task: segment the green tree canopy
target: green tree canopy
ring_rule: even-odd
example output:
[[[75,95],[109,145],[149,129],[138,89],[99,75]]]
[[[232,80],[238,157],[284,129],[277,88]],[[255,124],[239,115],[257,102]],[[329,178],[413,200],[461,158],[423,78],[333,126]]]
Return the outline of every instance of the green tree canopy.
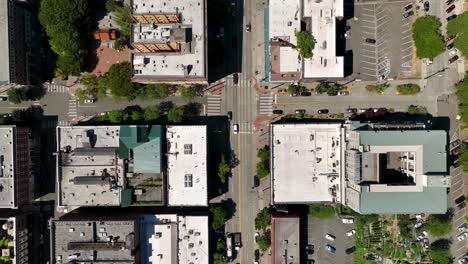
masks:
[[[388,86],[384,84],[380,84],[378,85],[366,85],[365,88],[367,91],[372,92],[382,93],[386,91],[385,90],[389,87]]]
[[[315,44],[313,39],[311,33],[307,31],[301,31],[296,33],[297,41],[297,48],[299,49],[299,53],[301,57],[306,58],[310,58],[312,55],[312,51],[314,47]]]
[[[457,37],[454,42],[454,46],[461,51],[462,55],[466,58],[468,57],[468,13],[466,10],[465,12],[457,16],[456,18],[449,21],[447,27],[447,31],[448,35],[457,36]]]
[[[417,114],[418,112],[418,106],[414,105],[410,105],[409,107],[408,105],[408,110],[406,111],[410,114]]]
[[[114,64],[110,67],[109,72],[104,75],[104,82],[111,91],[113,96],[120,97],[124,97],[128,99],[128,100],[132,100],[136,98],[138,86],[137,84],[131,82],[131,65],[127,62],[122,62],[124,63]]]
[[[316,87],[316,92],[320,94],[326,93],[330,95],[337,95],[338,91],[339,91],[339,87],[335,84],[323,83],[319,83]]]
[[[423,17],[418,17],[412,27],[412,34],[413,38],[416,48],[416,54],[418,58],[433,58],[440,54],[445,50],[445,46],[440,30],[441,23],[439,21],[435,16],[427,16]]]
[[[468,172],[468,146],[465,144],[463,144],[459,147],[458,152],[458,158],[460,163],[462,167],[464,172]]]
[[[456,90],[457,98],[458,96],[459,105],[458,107],[461,118],[462,123],[464,127],[468,126],[468,79],[463,80],[465,81],[460,82],[455,86]]]
[[[428,233],[436,237],[439,237],[444,236],[450,233],[452,225],[451,222],[451,218],[446,214],[444,215],[431,215],[429,216],[425,225]]]
[[[335,216],[335,209],[333,206],[329,205],[314,204],[310,204],[309,206],[309,210],[308,215],[312,217],[315,217],[323,219],[328,218]]]
[[[132,121],[136,121],[134,122],[140,121],[144,119],[144,112],[140,110],[136,110],[131,113],[131,117]]]
[[[305,91],[305,87],[300,85],[290,84],[288,87],[288,93],[291,94],[300,94],[304,92]]]
[[[432,264],[443,264],[450,263],[450,258],[451,260],[449,249],[449,241],[443,240],[437,240],[430,245],[429,254],[432,260]]]
[[[227,262],[224,258],[224,255],[220,253],[214,253],[213,256],[213,264],[227,264]]]
[[[59,1],[53,0],[41,0],[40,6],[39,20],[49,37],[49,42],[52,49],[58,56],[56,66],[64,76],[71,74],[79,75],[83,61],[80,52],[84,45],[85,41],[85,35],[87,32],[87,26],[89,14],[90,13],[88,0],[63,0]]]
[[[170,94],[170,88],[168,85],[162,84],[148,84],[150,85],[145,85],[141,87],[138,96],[141,100],[158,99],[162,99],[167,98]]]
[[[226,177],[229,172],[230,172],[230,168],[225,159],[224,155],[221,155],[221,160],[218,167],[218,176],[222,184],[226,182]]]
[[[99,78],[99,77],[94,74],[83,74],[80,79],[80,83],[86,87],[87,91],[88,91],[92,93],[97,93],[99,88],[100,87],[102,83],[100,83]]]
[[[211,207],[210,210],[212,217],[212,228],[215,230],[217,230],[224,226],[227,218],[227,210],[223,207],[218,205],[218,206]]]
[[[262,178],[267,176],[269,173],[270,168],[269,153],[269,149],[266,147],[262,148],[260,148],[257,153],[257,158],[258,156],[259,160],[256,166],[256,175],[258,178]]]
[[[127,39],[130,35],[130,26],[133,22],[133,21],[130,15],[130,7],[126,5],[122,6],[116,6],[114,10],[115,14],[115,20],[117,24],[118,24],[120,28],[120,32],[123,38]]]
[[[420,92],[421,89],[420,89],[419,85],[410,83],[406,84],[402,84],[397,86],[397,91],[399,94],[406,95],[412,95]]]
[[[270,226],[271,220],[271,213],[269,208],[265,207],[258,213],[255,219],[255,227],[257,230],[261,230],[265,229]]]
[[[111,123],[121,123],[127,119],[127,115],[121,110],[113,110],[108,113],[108,118]]]
[[[16,104],[18,104],[24,101],[26,101],[30,99],[28,93],[28,89],[30,88],[22,87],[20,88],[12,88],[7,91],[8,100],[13,103]]]
[[[194,97],[199,96],[201,95],[203,88],[200,86],[190,86],[188,87],[180,87],[181,96],[185,99],[188,100],[192,100]]]
[[[144,120],[148,122],[154,121],[160,118],[160,112],[158,108],[154,106],[150,106],[146,108],[145,108],[143,116]]]
[[[171,108],[168,112],[167,117],[168,121],[175,123],[180,123],[184,120],[186,113],[185,108],[176,106],[176,107]]]
[[[258,237],[257,243],[259,247],[259,249],[263,252],[264,252],[270,247],[271,243],[271,239],[269,235],[269,232],[265,232],[264,234]]]

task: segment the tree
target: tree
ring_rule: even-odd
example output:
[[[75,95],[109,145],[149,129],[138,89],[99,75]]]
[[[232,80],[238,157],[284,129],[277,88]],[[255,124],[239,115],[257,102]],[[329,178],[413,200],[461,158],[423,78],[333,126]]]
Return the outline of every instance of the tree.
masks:
[[[7,91],[8,100],[13,103],[16,104],[18,104],[24,101],[25,101],[29,100],[28,95],[28,88],[24,87],[20,87],[22,88],[12,88]]]
[[[449,215],[445,214],[443,215],[431,215],[429,216],[425,225],[428,233],[436,237],[439,237],[444,236],[450,233],[452,224],[451,223],[451,218]]]
[[[107,0],[106,3],[105,2],[107,12],[111,12],[115,11],[119,8],[123,6],[121,1],[111,0]]]
[[[311,34],[309,31],[301,31],[296,33],[297,43],[297,48],[299,49],[299,53],[301,57],[306,58],[310,58],[312,55],[312,51],[314,47],[315,44]]]
[[[304,113],[302,112],[298,112],[295,114],[295,118],[299,120],[303,119],[304,117]]]
[[[337,95],[339,88],[336,84],[320,83],[316,86],[316,92],[320,94],[326,93],[330,95]]]
[[[455,86],[458,99],[459,102],[458,107],[462,123],[465,128],[468,124],[468,79],[463,80],[465,81],[460,82]]]
[[[75,95],[78,99],[81,102],[79,103],[83,103],[84,101],[87,97],[87,95],[86,90],[82,89],[81,90],[80,88],[75,90]]]
[[[415,239],[413,237],[413,235],[412,231],[414,224],[415,221],[414,221],[409,218],[409,215],[398,215],[398,224],[401,236],[406,239],[409,240]]]
[[[409,107],[408,105],[408,110],[406,111],[410,114],[417,114],[418,112],[418,106],[414,105],[410,105]]]
[[[410,83],[406,84],[402,84],[397,86],[397,91],[399,94],[406,95],[412,95],[420,92],[421,89],[420,89],[419,85]]]
[[[211,207],[210,210],[212,217],[212,228],[215,230],[217,230],[224,226],[227,218],[227,210],[223,207],[218,205],[218,206]]]
[[[101,83],[100,84],[99,77],[93,74],[83,74],[80,79],[80,83],[83,84],[90,93],[97,93]]]
[[[303,86],[291,84],[288,87],[288,92],[290,95],[295,94],[297,95],[303,93],[305,91],[305,87]]]
[[[52,49],[58,56],[56,63],[57,69],[59,69],[58,73],[64,77],[70,74],[79,75],[83,61],[80,52],[83,48],[85,44],[85,36],[88,32],[88,16],[90,18],[89,1],[85,0],[65,0],[61,1],[51,0],[42,0],[40,4],[39,20],[49,37],[49,43]]]
[[[259,247],[259,249],[263,252],[264,252],[270,247],[271,243],[271,239],[269,235],[268,236],[269,232],[266,232],[266,233],[258,237],[257,243]]]
[[[153,121],[154,121],[160,118],[160,112],[158,108],[154,106],[149,106],[144,110],[143,119],[148,122]]]
[[[185,117],[185,108],[183,107],[176,107],[178,106],[174,107],[169,110],[167,115],[168,121],[175,123],[179,123],[183,121]]]
[[[110,121],[112,123],[120,123],[126,120],[127,119],[127,115],[121,110],[113,110],[108,113],[109,122]]]
[[[416,48],[416,54],[418,58],[433,58],[442,53],[445,49],[445,45],[439,27],[440,29],[441,24],[438,19],[434,16],[426,16],[424,17],[418,17],[412,27],[412,34],[413,38]]]
[[[270,151],[268,146],[264,146],[263,148],[258,149],[257,153],[257,157],[262,161],[269,161],[270,157]]]
[[[131,113],[131,117],[132,121],[136,121],[134,122],[140,121],[144,119],[144,115],[143,111],[139,110],[136,110]]]
[[[270,208],[265,207],[258,213],[255,219],[255,228],[258,230],[262,230],[270,226],[271,220],[271,213],[269,209]]]
[[[130,7],[126,5],[123,6],[119,7],[117,7],[114,12],[115,14],[115,20],[120,29],[121,37],[126,38],[124,39],[129,38],[131,32],[130,31],[130,26],[133,22],[133,21],[130,15]]]
[[[335,214],[335,209],[333,206],[329,205],[314,204],[310,204],[309,206],[309,210],[308,215],[312,217],[315,217],[323,219],[333,217]]]
[[[385,92],[385,91],[388,87],[388,85],[384,84],[380,84],[376,85],[366,85],[365,88],[367,91],[372,92],[376,92],[381,94]]]
[[[463,144],[459,147],[458,152],[458,158],[460,163],[462,167],[464,172],[468,172],[468,146],[465,144]]]
[[[225,247],[225,245],[222,239],[218,238],[216,245],[216,251],[220,252],[224,251]]]
[[[138,97],[143,100],[150,99],[163,99],[168,97],[170,93],[170,89],[168,85],[160,84],[150,84],[141,87],[140,90]]]
[[[465,58],[468,57],[468,12],[465,11],[465,12],[457,16],[456,18],[449,21],[447,27],[447,31],[448,35],[454,36],[458,36],[457,37],[454,41],[454,46],[458,49],[459,49],[462,54]]]
[[[449,249],[449,241],[445,240],[437,240],[430,245],[429,254],[431,258],[433,264],[443,264],[450,263],[450,258],[451,260]]]
[[[190,86],[188,87],[180,87],[181,96],[186,100],[190,101],[191,100],[195,97],[200,95],[202,92],[203,88],[200,86]]]
[[[109,72],[104,75],[104,82],[111,91],[113,96],[120,97],[124,97],[128,99],[128,100],[132,100],[136,98],[137,91],[138,85],[131,82],[131,65],[127,62],[122,62],[124,63],[114,64],[110,67]]]
[[[224,155],[221,155],[221,162],[219,163],[218,170],[218,176],[221,182],[221,183],[225,183],[226,179],[226,175],[230,172],[230,168],[225,159]]]
[[[259,149],[257,153],[257,157],[259,158],[259,161],[256,166],[256,176],[260,179],[267,176],[269,173],[269,150],[266,146],[263,148]]]
[[[219,253],[214,253],[213,256],[213,264],[227,264],[227,262],[224,258],[223,254]]]

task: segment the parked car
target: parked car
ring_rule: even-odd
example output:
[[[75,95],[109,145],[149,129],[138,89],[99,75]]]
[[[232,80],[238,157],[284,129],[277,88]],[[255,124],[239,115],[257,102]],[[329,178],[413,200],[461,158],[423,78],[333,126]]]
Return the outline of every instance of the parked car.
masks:
[[[237,85],[239,80],[239,76],[238,73],[234,73],[233,76],[233,83]]]
[[[254,236],[254,240],[256,244],[259,236],[259,232],[255,232]]]
[[[92,104],[96,102],[96,100],[94,99],[88,99],[84,100],[84,103],[87,104]]]
[[[448,8],[447,7],[446,13],[450,13],[451,12],[455,9],[455,5],[454,4],[452,5]]]
[[[336,249],[332,246],[327,244],[326,246],[326,250],[331,253],[335,253],[336,251]]]
[[[356,113],[357,112],[357,108],[349,108],[345,111],[348,113]]]
[[[449,59],[449,63],[452,63],[458,60],[459,56],[457,55],[454,56]]]
[[[461,140],[459,139],[457,139],[453,141],[450,143],[450,150],[452,150],[460,146],[461,142]]]
[[[310,92],[303,92],[299,95],[302,96],[310,96],[313,94]]]
[[[249,22],[246,26],[246,32],[251,32],[251,25]]]
[[[452,4],[455,0],[448,0],[444,3],[446,3],[446,5],[448,5]]]
[[[319,111],[318,109],[318,114],[325,114],[329,113],[329,110],[327,109],[320,109]]]
[[[428,249],[429,247],[429,239],[425,238],[424,237],[423,244],[425,249]]]
[[[227,114],[228,120],[231,121],[233,116],[233,115],[232,111],[228,111]]]
[[[410,17],[410,16],[414,15],[414,10],[413,12],[412,10],[408,12],[403,14],[403,17],[406,18]]]
[[[346,235],[349,237],[352,236],[356,233],[355,229],[353,229],[347,232],[346,231]]]
[[[417,222],[414,226],[414,228],[418,228],[422,226],[423,224],[423,222]]]
[[[375,44],[376,42],[376,40],[371,38],[367,38],[366,37],[365,42],[371,44]]]
[[[430,7],[429,1],[425,1],[424,4],[424,11],[427,12],[429,11]]]
[[[462,241],[468,237],[468,233],[466,232],[465,232],[461,233],[461,234],[457,236],[457,240],[460,241]]]
[[[461,203],[465,201],[465,197],[466,196],[463,195],[459,196],[459,197],[455,199],[455,203],[457,204]]]
[[[349,95],[349,92],[347,91],[339,91],[337,95],[340,96],[345,96]]]
[[[325,237],[327,239],[331,241],[334,241],[335,240],[335,236],[334,236],[330,234],[326,234]]]
[[[451,57],[456,55],[458,51],[455,47],[454,49],[449,52],[449,56],[451,56]]]
[[[410,10],[414,7],[412,6],[414,5],[410,4],[406,6],[405,5],[404,10],[405,12]]]
[[[239,125],[237,124],[233,124],[233,134],[238,134],[239,132]]]
[[[305,114],[306,112],[306,110],[304,109],[296,109],[295,112],[296,114],[300,113]]]
[[[468,256],[466,255],[464,256],[459,258],[457,262],[460,264],[464,263],[468,261]]]
[[[431,58],[427,58],[426,61],[426,65],[428,65],[433,64],[433,59]]]
[[[467,225],[468,224],[464,223],[458,227],[457,230],[460,232],[464,231],[465,229],[466,231]]]
[[[274,114],[279,114],[277,115],[283,114],[283,110],[277,109],[276,109],[271,112]]]
[[[448,50],[452,49],[454,47],[453,42],[452,42],[448,44],[447,47]]]
[[[258,264],[260,256],[259,250],[257,248],[254,252],[254,259],[255,257],[254,263],[257,264]]]
[[[355,221],[351,218],[342,218],[342,223],[349,224],[353,224],[354,222]]]
[[[447,16],[447,21],[449,21],[457,17],[457,15],[453,14],[455,15],[452,15],[448,17]]]
[[[306,264],[315,264],[315,260],[311,259],[307,259],[306,262]]]
[[[355,250],[355,246],[354,246],[352,247],[351,247],[345,250],[346,255],[347,254],[350,254],[354,252]]]
[[[310,244],[309,244],[305,246],[305,249],[308,250],[313,250],[314,249],[314,245]]]

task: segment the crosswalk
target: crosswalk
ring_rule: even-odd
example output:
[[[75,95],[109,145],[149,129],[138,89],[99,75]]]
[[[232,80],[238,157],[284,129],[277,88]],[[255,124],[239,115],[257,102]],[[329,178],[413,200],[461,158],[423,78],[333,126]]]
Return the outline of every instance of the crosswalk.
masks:
[[[271,114],[273,109],[273,107],[274,97],[271,95],[259,95],[259,101],[258,99],[259,105],[259,114]]]
[[[52,120],[44,120],[42,123],[42,127],[44,128],[48,128],[48,129],[52,128],[56,128],[58,126],[63,126],[61,127],[69,126],[70,124],[70,122],[65,120],[58,120],[60,121]]]
[[[47,93],[68,93],[68,87],[62,85],[54,84],[46,84],[45,86],[47,90]]]
[[[32,105],[35,106],[41,106],[40,100],[34,100],[33,102],[32,100]]]
[[[76,98],[77,97],[70,97],[68,101],[68,115],[70,118],[74,118],[77,117],[77,106],[78,102]]]
[[[207,115],[209,116],[220,115],[221,113],[221,95],[213,95],[207,97]]]

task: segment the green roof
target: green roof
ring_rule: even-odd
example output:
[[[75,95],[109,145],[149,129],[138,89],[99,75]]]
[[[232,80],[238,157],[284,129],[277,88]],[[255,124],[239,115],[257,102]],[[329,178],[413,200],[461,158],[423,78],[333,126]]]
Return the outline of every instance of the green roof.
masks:
[[[447,172],[447,152],[446,154],[447,137],[446,132],[441,130],[386,130],[375,131],[371,130],[365,131],[357,131],[360,135],[360,144],[363,145],[389,146],[402,145],[423,145],[423,173],[428,173],[443,174]]]
[[[119,149],[119,157],[125,159],[130,157],[130,152],[133,151],[134,167],[134,173],[161,173],[161,126],[120,126]]]
[[[447,207],[447,195],[445,187],[424,187],[424,192],[368,192],[368,187],[366,186],[361,188],[360,203],[360,214],[408,214],[417,213],[438,214],[442,214],[446,213]]]

